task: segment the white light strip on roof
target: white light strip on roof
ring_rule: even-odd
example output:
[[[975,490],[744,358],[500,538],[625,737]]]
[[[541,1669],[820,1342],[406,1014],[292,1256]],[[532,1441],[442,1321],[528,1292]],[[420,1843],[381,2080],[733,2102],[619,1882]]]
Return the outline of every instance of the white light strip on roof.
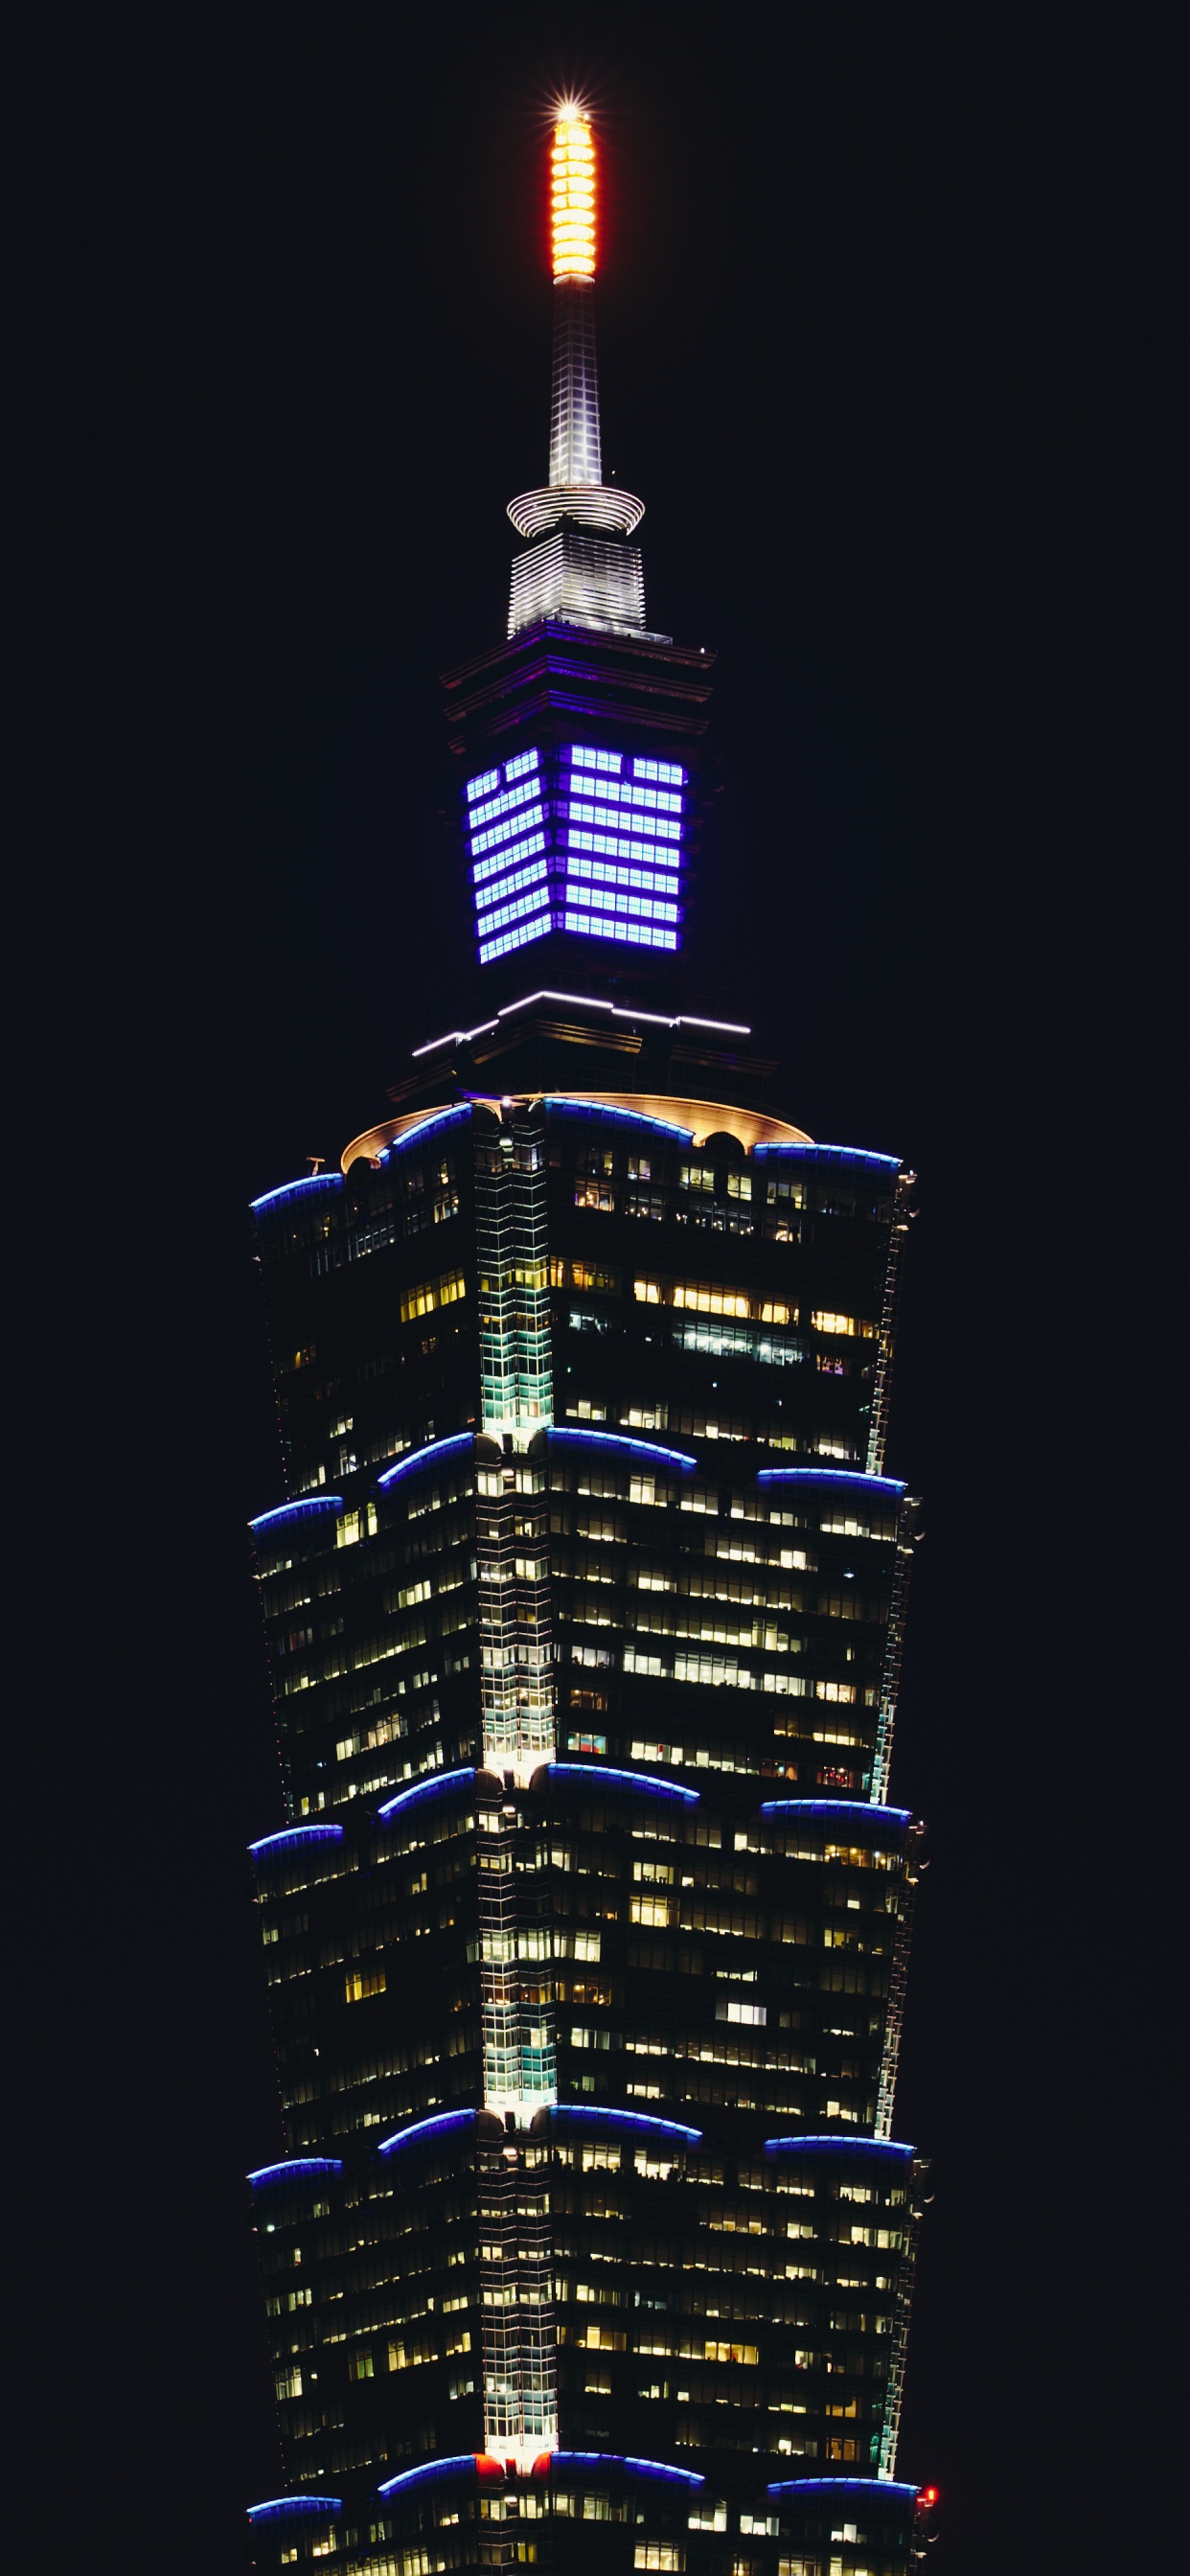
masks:
[[[615,1017],[673,1029],[687,1027],[746,1037],[752,1034],[749,1024],[727,1023],[684,1014],[675,1017],[623,1008],[600,998],[580,996],[545,988],[500,1009],[496,1017],[469,1030],[455,1030],[412,1051],[413,1061],[446,1046],[468,1043],[480,1035],[493,1032],[501,1019],[525,1009],[540,1001],[564,1002],[583,1008],[606,1012]]]

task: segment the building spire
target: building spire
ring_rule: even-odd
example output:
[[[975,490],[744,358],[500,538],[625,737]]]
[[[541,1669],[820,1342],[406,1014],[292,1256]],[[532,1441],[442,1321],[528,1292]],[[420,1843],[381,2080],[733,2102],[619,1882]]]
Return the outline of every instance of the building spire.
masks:
[[[556,111],[551,150],[551,242],[554,285],[554,337],[548,485],[514,497],[507,514],[520,535],[536,543],[514,562],[509,633],[551,614],[574,624],[644,633],[643,579],[638,549],[623,546],[643,517],[644,505],[636,496],[603,482],[594,313],[598,198],[597,152],[590,119],[578,104],[565,100]]]

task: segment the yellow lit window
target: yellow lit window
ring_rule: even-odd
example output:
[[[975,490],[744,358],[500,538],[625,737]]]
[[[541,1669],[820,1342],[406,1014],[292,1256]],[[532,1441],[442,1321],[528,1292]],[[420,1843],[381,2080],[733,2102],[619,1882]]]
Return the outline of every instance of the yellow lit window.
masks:
[[[702,1283],[675,1283],[672,1292],[673,1307],[708,1313],[742,1317],[746,1318],[749,1313],[749,1300],[744,1294]]]
[[[408,1289],[402,1294],[400,1308],[402,1322],[413,1320],[463,1298],[466,1293],[466,1284],[462,1272],[454,1271]]]
[[[383,1968],[369,1971],[350,1971],[346,1977],[345,1998],[349,2003],[367,1998],[386,1991],[386,1973]]]

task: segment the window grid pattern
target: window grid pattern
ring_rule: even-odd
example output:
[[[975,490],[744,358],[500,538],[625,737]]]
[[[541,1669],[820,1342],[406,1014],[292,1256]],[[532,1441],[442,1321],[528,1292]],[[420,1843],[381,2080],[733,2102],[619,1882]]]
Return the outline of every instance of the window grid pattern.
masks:
[[[681,944],[690,809],[689,777],[680,762],[572,743],[557,749],[533,746],[464,783],[464,817],[480,962],[486,965],[556,928],[583,937],[676,953]]]

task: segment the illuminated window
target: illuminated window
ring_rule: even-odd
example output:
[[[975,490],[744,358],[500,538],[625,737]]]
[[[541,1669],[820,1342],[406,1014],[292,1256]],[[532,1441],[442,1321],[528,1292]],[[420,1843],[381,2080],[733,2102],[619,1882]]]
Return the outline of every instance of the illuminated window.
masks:
[[[401,1322],[408,1322],[464,1298],[467,1289],[463,1273],[456,1271],[418,1285],[402,1293],[400,1304]]]
[[[346,1978],[345,1997],[349,2003],[371,1997],[386,1991],[386,1972],[382,1969],[350,1972]]]
[[[633,759],[633,775],[638,778],[655,780],[670,785],[680,786],[686,784],[686,772],[677,764],[639,757]]]

